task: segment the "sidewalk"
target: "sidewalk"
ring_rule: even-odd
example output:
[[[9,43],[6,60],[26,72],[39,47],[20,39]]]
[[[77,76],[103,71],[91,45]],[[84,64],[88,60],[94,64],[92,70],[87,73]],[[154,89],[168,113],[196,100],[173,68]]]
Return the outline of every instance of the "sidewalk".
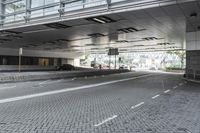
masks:
[[[191,79],[187,78],[184,77],[183,79],[190,82],[196,83],[200,83],[200,80]]]

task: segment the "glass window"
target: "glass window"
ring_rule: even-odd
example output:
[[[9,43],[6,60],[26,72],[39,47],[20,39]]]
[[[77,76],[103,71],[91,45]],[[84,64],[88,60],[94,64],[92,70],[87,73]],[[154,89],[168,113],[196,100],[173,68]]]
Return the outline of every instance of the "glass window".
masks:
[[[43,12],[44,14],[43,9],[40,10],[32,11],[31,14],[31,18],[38,17],[39,17],[43,16]]]
[[[25,10],[26,6],[26,1],[24,0],[20,0],[22,1],[19,1],[8,4],[5,5],[5,14],[13,13],[19,11]]]
[[[107,4],[106,0],[100,0],[102,1],[98,0],[86,0],[85,3],[85,7],[91,7],[100,5]]]
[[[65,9],[65,11],[69,11],[73,10],[82,9],[83,8],[82,1],[82,0],[79,1],[67,3],[64,5]]]
[[[15,21],[20,20],[24,20],[25,13],[21,13],[23,14],[19,14],[15,15]]]
[[[14,15],[10,16],[6,16],[4,21],[5,23],[9,22],[13,22],[14,20]]]
[[[20,1],[14,3],[15,5],[15,11],[19,11],[27,9],[26,8],[26,1],[24,0]]]
[[[13,9],[15,9],[13,4],[9,4],[5,5],[5,14],[14,13],[15,10]]]
[[[44,4],[44,0],[31,0],[31,8],[43,6]]]
[[[58,13],[59,6],[53,6],[55,7],[45,8],[44,12],[46,12],[43,14],[47,15],[49,15],[53,14]]]
[[[45,0],[45,5],[46,5],[59,2],[61,0]]]
[[[38,7],[50,4],[60,2],[60,0],[31,0],[31,8]]]

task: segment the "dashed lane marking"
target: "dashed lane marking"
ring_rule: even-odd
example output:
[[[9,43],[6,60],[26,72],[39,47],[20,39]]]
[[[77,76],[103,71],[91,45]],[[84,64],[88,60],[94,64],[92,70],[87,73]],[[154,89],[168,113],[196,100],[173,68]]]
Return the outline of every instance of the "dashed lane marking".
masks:
[[[167,89],[169,90],[164,91],[164,93],[167,93],[171,91],[172,90]]]
[[[72,78],[72,81],[76,80],[78,78]]]
[[[108,118],[104,120],[98,124],[94,125],[96,127],[103,125],[103,124],[116,118],[117,118],[117,115],[115,115],[113,116]]]
[[[131,109],[134,109],[144,104],[144,102],[142,102],[136,105],[131,107]]]
[[[160,95],[159,94],[154,96],[153,95],[152,99],[155,99],[159,97]]]
[[[179,86],[182,86],[183,84],[184,83],[179,83]]]
[[[15,88],[17,87],[15,86],[7,86],[5,87],[1,87],[0,90],[10,89]]]
[[[179,86],[174,86],[173,89],[175,89]]]
[[[38,84],[40,85],[45,84],[51,80],[45,80],[47,81],[43,81]]]
[[[45,92],[33,94],[27,95],[16,97],[9,98],[5,99],[1,99],[0,101],[0,105],[1,103],[5,103],[12,102],[22,100],[33,98],[45,96],[51,95],[58,94],[62,93],[67,92],[78,90],[89,88],[97,87],[101,86],[106,85],[117,83],[127,81],[141,78],[148,77],[152,76],[152,74],[148,74],[150,75],[144,75],[136,77],[128,78],[124,79],[116,80],[105,82],[95,84],[80,86],[78,87],[68,88],[57,90]]]

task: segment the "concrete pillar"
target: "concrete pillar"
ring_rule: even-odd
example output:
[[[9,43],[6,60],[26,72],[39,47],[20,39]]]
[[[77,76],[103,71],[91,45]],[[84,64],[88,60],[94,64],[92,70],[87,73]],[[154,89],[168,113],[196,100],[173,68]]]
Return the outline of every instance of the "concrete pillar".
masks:
[[[0,24],[1,26],[3,23],[3,22],[4,16],[3,18],[4,12],[4,7],[2,3],[3,0],[0,0],[0,21],[1,19]]]
[[[199,79],[200,79],[200,31],[197,31],[193,32],[187,32],[186,37],[186,75],[188,78]]]

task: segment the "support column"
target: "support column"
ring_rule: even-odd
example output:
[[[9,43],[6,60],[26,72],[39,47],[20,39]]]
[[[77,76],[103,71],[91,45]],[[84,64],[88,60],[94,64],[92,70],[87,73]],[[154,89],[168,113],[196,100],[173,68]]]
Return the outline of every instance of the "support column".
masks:
[[[3,0],[0,0],[0,25],[2,26],[4,22],[3,23],[4,15],[4,9]]]
[[[26,15],[24,16],[25,22],[28,22],[30,20],[31,10],[30,12],[31,6],[31,0],[26,0]]]
[[[108,10],[111,4],[111,0],[106,0],[107,4],[107,5]]]
[[[187,32],[186,39],[186,76],[189,78],[196,79],[200,79],[200,31],[197,31],[193,32]]]

